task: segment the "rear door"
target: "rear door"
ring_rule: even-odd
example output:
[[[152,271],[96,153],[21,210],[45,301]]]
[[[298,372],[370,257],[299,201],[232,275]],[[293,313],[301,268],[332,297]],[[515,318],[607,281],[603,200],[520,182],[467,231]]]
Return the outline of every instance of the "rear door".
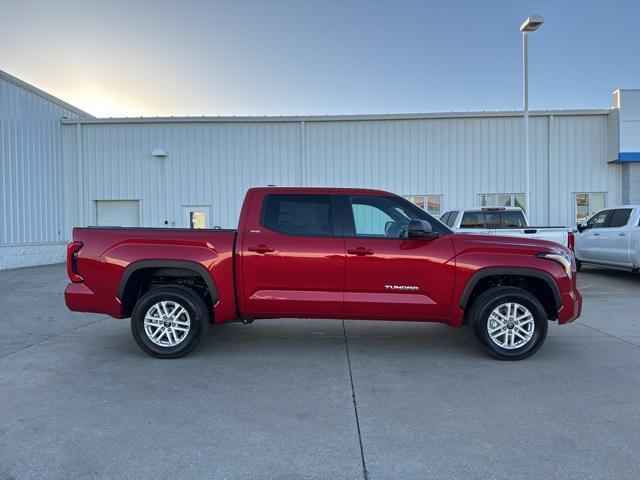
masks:
[[[342,303],[345,261],[344,240],[341,236],[341,225],[337,224],[333,197],[329,195],[275,193],[258,195],[253,199],[241,247],[241,280],[240,305],[242,314],[249,317],[292,316],[339,317]]]
[[[344,305],[344,318],[425,319],[445,316],[449,310],[454,280],[454,265],[448,261],[454,256],[453,241],[447,230],[423,211],[402,198],[393,196],[343,196],[341,205],[344,215],[346,259]],[[405,236],[409,219],[429,219],[434,231],[441,230],[444,235],[434,239],[410,239]]]
[[[603,260],[608,263],[623,266],[630,266],[629,248],[630,244],[629,230],[628,225],[633,209],[630,208],[614,209],[607,227],[602,229],[600,239],[602,243],[602,249],[601,253]]]

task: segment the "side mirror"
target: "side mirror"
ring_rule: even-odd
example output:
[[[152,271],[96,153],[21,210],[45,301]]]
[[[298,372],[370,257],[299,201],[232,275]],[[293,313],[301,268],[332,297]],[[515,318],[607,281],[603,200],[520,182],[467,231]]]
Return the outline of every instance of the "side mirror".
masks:
[[[579,232],[583,232],[583,231],[588,229],[589,227],[588,223],[586,222],[582,222],[584,223],[577,224],[577,228]]]
[[[408,228],[408,238],[435,238],[440,235],[438,233],[434,233],[431,225],[428,221],[415,219],[409,221]]]

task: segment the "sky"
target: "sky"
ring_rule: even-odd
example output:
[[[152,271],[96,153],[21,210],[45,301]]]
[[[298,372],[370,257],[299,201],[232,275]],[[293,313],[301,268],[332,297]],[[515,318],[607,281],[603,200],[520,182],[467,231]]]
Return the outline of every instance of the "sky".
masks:
[[[617,88],[640,88],[640,0],[470,1],[443,0],[435,1],[284,0],[184,1],[66,1],[0,0],[0,68],[96,116],[267,115],[304,115],[505,110],[522,109],[522,43],[519,25],[530,14],[541,14],[546,20],[540,30],[529,35],[530,109],[603,108],[611,107],[611,93]]]

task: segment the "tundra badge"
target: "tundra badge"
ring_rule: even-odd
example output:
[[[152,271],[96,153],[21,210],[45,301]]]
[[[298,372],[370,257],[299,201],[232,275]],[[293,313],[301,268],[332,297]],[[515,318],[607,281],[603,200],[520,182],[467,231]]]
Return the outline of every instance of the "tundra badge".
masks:
[[[385,289],[390,290],[394,290],[413,291],[418,291],[418,286],[402,285],[385,285]]]

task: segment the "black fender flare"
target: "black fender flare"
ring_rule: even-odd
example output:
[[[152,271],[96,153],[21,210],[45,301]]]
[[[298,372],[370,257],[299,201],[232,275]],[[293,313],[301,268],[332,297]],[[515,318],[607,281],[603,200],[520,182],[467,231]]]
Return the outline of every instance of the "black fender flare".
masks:
[[[132,275],[139,270],[147,268],[176,268],[190,270],[201,276],[207,285],[209,291],[214,305],[219,298],[217,289],[209,271],[202,265],[194,261],[184,260],[155,259],[153,260],[141,260],[135,261],[127,266],[120,280],[117,292],[117,298],[122,302],[125,294],[127,285]]]
[[[558,286],[552,276],[546,272],[538,269],[517,267],[490,267],[478,270],[472,276],[467,283],[460,299],[459,306],[464,311],[468,303],[472,293],[478,283],[483,279],[492,276],[512,276],[529,277],[544,281],[549,287],[553,295],[555,304],[557,310],[562,306],[562,301],[560,292]]]

